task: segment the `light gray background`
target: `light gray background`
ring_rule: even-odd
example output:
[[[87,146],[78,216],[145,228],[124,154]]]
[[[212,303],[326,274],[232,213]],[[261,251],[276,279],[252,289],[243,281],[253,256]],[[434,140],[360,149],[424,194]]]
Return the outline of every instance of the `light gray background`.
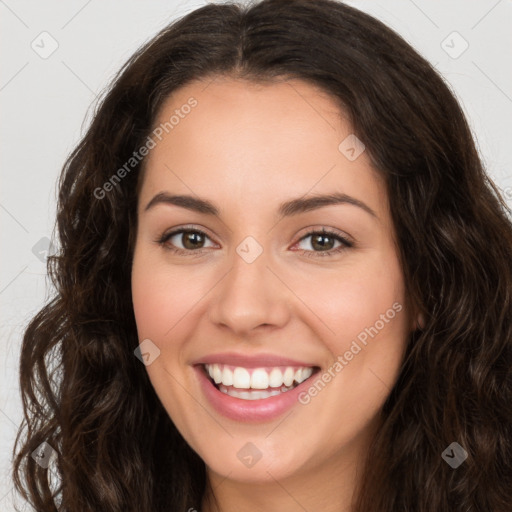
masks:
[[[139,46],[172,20],[206,3],[198,0],[148,1],[28,1],[0,0],[0,43],[2,50],[2,65],[0,71],[0,98],[3,120],[0,126],[1,168],[0,211],[2,255],[0,277],[1,336],[0,386],[0,511],[14,512],[14,502],[23,509],[23,502],[14,494],[10,477],[12,448],[17,427],[22,419],[17,367],[23,330],[30,318],[41,308],[49,294],[43,250],[46,238],[51,238],[55,215],[56,181],[66,157],[78,141],[91,117],[96,96],[122,64]],[[374,15],[396,30],[443,74],[460,100],[467,115],[489,174],[503,190],[512,207],[512,60],[512,0],[453,0],[438,2],[423,0],[379,0],[346,2]],[[58,48],[49,56],[43,55],[58,43]],[[39,246],[39,256],[32,251]]]

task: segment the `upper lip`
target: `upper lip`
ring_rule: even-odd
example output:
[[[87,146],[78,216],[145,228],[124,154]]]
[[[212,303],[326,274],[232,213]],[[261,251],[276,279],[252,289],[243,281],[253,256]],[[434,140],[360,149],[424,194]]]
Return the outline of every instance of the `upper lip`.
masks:
[[[204,364],[225,364],[242,367],[250,368],[284,366],[313,367],[316,365],[306,362],[292,359],[282,356],[265,353],[250,355],[239,354],[231,352],[229,353],[219,353],[208,355],[198,359],[192,363],[193,365]]]

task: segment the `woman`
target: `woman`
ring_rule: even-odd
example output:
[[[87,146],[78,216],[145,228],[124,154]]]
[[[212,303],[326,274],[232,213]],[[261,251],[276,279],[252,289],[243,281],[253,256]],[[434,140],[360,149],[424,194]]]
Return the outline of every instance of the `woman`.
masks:
[[[40,510],[190,510],[455,511],[508,511],[512,500],[512,374],[511,285],[512,228],[505,202],[484,171],[464,115],[452,94],[433,68],[393,31],[356,9],[328,0],[266,0],[245,8],[232,4],[203,6],[165,29],[127,61],[104,99],[86,136],[67,160],[61,179],[57,222],[62,250],[48,266],[57,289],[56,297],[30,322],[24,337],[20,368],[28,435],[17,440],[14,476],[18,490]],[[60,492],[46,481],[56,473],[63,479]],[[45,467],[50,452],[57,458],[54,472]]]

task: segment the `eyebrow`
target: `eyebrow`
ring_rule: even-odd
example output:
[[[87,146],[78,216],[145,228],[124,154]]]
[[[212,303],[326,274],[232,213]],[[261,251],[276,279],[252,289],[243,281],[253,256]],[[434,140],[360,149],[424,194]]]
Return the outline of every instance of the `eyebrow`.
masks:
[[[301,197],[287,201],[281,204],[278,209],[278,214],[281,218],[288,217],[313,210],[332,205],[347,204],[358,207],[377,219],[378,217],[374,210],[363,202],[346,194],[338,193],[316,195],[305,198]],[[219,217],[220,211],[214,204],[207,200],[187,195],[172,195],[165,192],[160,192],[153,197],[146,206],[144,211],[147,211],[159,204],[170,204],[203,214],[215,216]]]

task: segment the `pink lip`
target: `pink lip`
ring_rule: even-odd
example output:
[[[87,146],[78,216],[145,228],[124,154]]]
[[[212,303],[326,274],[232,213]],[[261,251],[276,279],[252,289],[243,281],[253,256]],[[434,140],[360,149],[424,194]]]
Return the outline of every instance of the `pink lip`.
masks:
[[[192,365],[205,364],[224,364],[249,368],[281,366],[308,367],[316,366],[310,362],[304,362],[270,354],[263,353],[251,356],[234,353],[219,353],[203,357],[191,363]]]
[[[269,421],[276,418],[294,406],[299,406],[298,399],[298,395],[310,385],[310,380],[316,373],[293,389],[276,396],[264,399],[256,400],[246,400],[232,397],[218,390],[211,380],[207,376],[202,364],[198,364],[193,367],[199,380],[202,391],[209,402],[218,413],[233,420],[240,422],[260,422]],[[307,366],[299,362],[298,366]]]

